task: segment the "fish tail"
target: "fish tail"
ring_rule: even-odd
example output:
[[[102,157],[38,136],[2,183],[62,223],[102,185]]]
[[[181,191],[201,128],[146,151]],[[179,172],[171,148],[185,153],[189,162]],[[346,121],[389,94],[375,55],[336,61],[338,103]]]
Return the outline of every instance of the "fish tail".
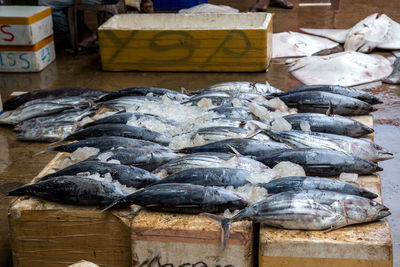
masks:
[[[225,218],[225,217],[213,214],[207,213],[202,213],[199,215],[202,215],[217,221],[220,222],[221,226],[221,247],[222,251],[224,251],[226,247],[227,243],[229,239],[231,226],[233,221],[233,219],[229,218]]]

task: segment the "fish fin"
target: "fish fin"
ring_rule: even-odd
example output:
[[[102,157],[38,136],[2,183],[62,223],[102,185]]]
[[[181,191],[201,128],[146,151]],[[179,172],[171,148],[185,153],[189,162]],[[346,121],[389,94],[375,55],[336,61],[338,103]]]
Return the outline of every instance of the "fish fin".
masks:
[[[123,199],[123,197],[121,198],[119,198],[111,203],[111,204],[107,206],[103,209],[101,210],[101,214],[102,213],[112,208],[118,204],[119,204],[121,199]]]
[[[230,145],[226,145],[238,156],[242,156],[235,148]]]
[[[256,131],[252,133],[247,135],[246,138],[251,138],[261,133],[262,132],[264,131],[260,130],[258,131]]]
[[[324,37],[339,43],[344,43],[346,39],[347,35],[350,30],[351,29],[320,29],[304,28],[300,28],[300,31],[313,35]]]
[[[209,213],[201,213],[200,215],[204,216],[217,221],[220,222],[221,226],[221,248],[222,252],[225,250],[227,243],[229,239],[230,231],[233,220],[230,218],[225,218],[225,217]]]
[[[188,95],[186,94],[188,94],[188,90],[186,88],[182,87],[181,88],[181,93]]]
[[[44,150],[38,152],[34,154],[33,155],[33,156],[37,156],[45,153],[49,151],[54,151],[54,149],[55,148],[51,147],[49,148],[48,148]]]
[[[333,106],[331,101],[329,101],[329,105],[328,109],[326,113],[327,116],[333,116],[334,115],[333,110]]]
[[[65,140],[60,140],[49,144],[49,146],[53,146],[58,144],[66,140],[64,139]]]

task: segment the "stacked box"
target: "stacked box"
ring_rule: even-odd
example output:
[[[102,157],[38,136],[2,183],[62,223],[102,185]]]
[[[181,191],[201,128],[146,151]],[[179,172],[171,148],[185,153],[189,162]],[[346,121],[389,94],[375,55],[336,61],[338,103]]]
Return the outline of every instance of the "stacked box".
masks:
[[[49,7],[33,6],[0,6],[0,72],[39,72],[55,59],[55,52],[53,38],[53,26],[51,14],[51,10]]]

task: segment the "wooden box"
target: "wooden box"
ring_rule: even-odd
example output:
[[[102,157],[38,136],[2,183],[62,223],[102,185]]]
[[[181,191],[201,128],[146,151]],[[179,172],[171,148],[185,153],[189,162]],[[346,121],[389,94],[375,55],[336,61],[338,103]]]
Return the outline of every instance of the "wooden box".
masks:
[[[12,45],[8,46],[6,45],[0,46],[0,72],[37,72],[42,70],[48,65],[55,60],[55,51],[53,39],[53,35],[52,35],[31,46],[16,46]]]
[[[50,36],[53,34],[53,26],[50,7],[40,6],[0,6],[0,45],[21,45],[25,46],[33,45]]]
[[[240,13],[238,14],[127,14],[115,15],[99,27],[99,37],[102,66],[104,70],[119,71],[135,70],[140,71],[190,71],[231,72],[250,72],[266,70],[272,54],[272,14],[266,13]]]

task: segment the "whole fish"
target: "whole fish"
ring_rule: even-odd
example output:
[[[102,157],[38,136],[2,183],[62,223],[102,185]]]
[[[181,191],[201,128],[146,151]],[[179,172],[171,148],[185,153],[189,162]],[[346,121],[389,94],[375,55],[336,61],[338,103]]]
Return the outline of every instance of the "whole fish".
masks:
[[[207,143],[219,141],[226,139],[233,138],[252,138],[258,140],[264,141],[268,141],[271,139],[264,134],[254,131],[236,127],[226,127],[222,126],[220,127],[213,127],[201,128],[196,131],[192,136],[193,140],[197,136],[202,138]]]
[[[371,174],[378,171],[384,170],[376,164],[352,155],[342,152],[328,149],[310,148],[297,148],[299,149],[281,150],[282,151],[267,152],[262,155],[257,156],[256,159],[270,167],[273,167],[283,161],[289,161],[301,165],[304,169],[307,175],[314,176],[321,176],[325,177],[334,176],[338,176],[342,173],[356,173],[362,175]]]
[[[111,123],[123,124],[127,124],[132,118],[138,120],[143,119],[156,120],[162,123],[167,124],[174,126],[178,126],[178,123],[175,121],[163,118],[155,115],[136,113],[125,112],[121,112],[121,113],[114,114],[110,116],[97,120],[94,121],[84,125],[83,128],[87,128],[95,125]],[[129,124],[127,125],[134,126],[138,126]]]
[[[128,187],[141,188],[160,181],[159,177],[145,170],[132,166],[128,166],[120,164],[107,163],[96,161],[83,161],[53,173],[47,175],[37,179],[38,182],[62,176],[77,175],[83,177],[81,173],[99,174],[103,176],[108,173],[111,175],[112,180],[117,182]]]
[[[288,177],[284,177],[273,180],[267,183],[259,184],[259,185],[266,189],[269,194],[275,194],[288,191],[310,190],[313,189],[321,190],[332,191],[345,194],[356,195],[372,199],[378,197],[378,195],[369,191],[365,189],[349,183],[338,180],[328,178],[324,178],[305,176],[292,176]]]
[[[87,147],[91,147],[96,148],[100,150],[100,152],[117,148],[145,148],[161,150],[173,152],[169,148],[153,142],[144,140],[114,136],[103,136],[101,137],[95,137],[89,138],[76,142],[72,143],[49,148],[48,151],[68,152],[71,153],[80,148]]]
[[[211,187],[189,184],[175,184],[161,184],[150,186],[120,199],[119,199],[105,209],[103,210],[107,210],[111,208],[120,208],[127,207],[133,204],[139,205],[152,210],[166,212],[197,214],[203,212],[207,212],[216,213],[225,211],[227,209],[231,210],[242,209],[248,205],[248,202],[236,194],[228,190],[218,187]]]
[[[73,106],[69,104],[56,104],[49,102],[42,102],[37,104],[25,107],[20,109],[20,108],[11,111],[7,111],[0,115],[0,124],[15,125],[23,121],[36,117],[44,116],[57,113],[67,109],[73,108]]]
[[[372,105],[376,104],[383,103],[379,98],[368,92],[363,90],[350,87],[346,87],[337,85],[307,85],[289,91],[278,94],[279,97],[295,93],[302,92],[325,92],[342,95],[350,97],[355,98],[368,103]]]
[[[289,149],[290,147],[285,144],[276,142],[271,140],[267,142],[259,140],[244,138],[233,138],[215,142],[200,146],[188,147],[180,149],[178,152],[183,153],[211,152],[232,153],[232,148],[233,148],[242,155],[252,156],[256,156],[264,152],[283,149]]]
[[[7,196],[22,196],[26,195],[33,196],[60,203],[87,206],[103,206],[108,205],[126,195],[122,190],[110,183],[77,176],[62,176],[32,184],[23,186],[8,193]]]
[[[122,97],[121,97],[102,102],[97,103],[98,108],[99,107],[104,107],[122,111],[131,110],[136,110],[147,103],[148,102],[153,102],[157,103],[161,101],[161,98],[158,96],[124,96]]]
[[[306,91],[304,92],[298,92],[285,95],[279,97],[285,104],[292,108],[297,108],[299,112],[304,113],[304,112],[319,113],[326,113],[331,103],[333,110],[333,114],[344,115],[365,115],[377,110],[373,106],[363,101],[350,97],[342,95],[335,94],[327,92],[315,91]]]
[[[283,118],[291,124],[293,130],[301,130],[300,124],[303,122],[307,122],[310,126],[311,131],[316,132],[332,133],[333,134],[344,135],[352,137],[358,137],[366,135],[375,131],[373,129],[359,122],[339,115],[329,116],[323,114],[315,113],[298,113],[284,116]]]
[[[228,168],[193,168],[191,169],[187,169],[170,175],[160,180],[155,184],[177,183],[181,183],[194,184],[206,186],[218,186],[223,187],[230,186],[237,187],[242,186],[250,182],[246,179],[252,174],[248,171],[240,169]]]
[[[73,132],[76,128],[75,122],[65,121],[57,121],[59,122],[54,122],[38,124],[33,125],[29,128],[26,128],[21,132],[17,135],[16,139],[20,141],[33,141],[50,142],[54,142],[63,140]]]
[[[38,124],[53,123],[61,121],[68,122],[74,122],[82,120],[85,117],[91,116],[95,115],[96,111],[92,110],[80,109],[68,109],[58,113],[47,116],[37,117],[27,120],[24,121],[18,124],[14,127],[14,131],[15,131],[19,132],[30,128],[33,127]]]
[[[358,196],[320,190],[305,190],[301,191],[291,191],[279,193],[271,196],[244,209],[230,219],[222,219],[221,222],[223,233],[223,249],[229,237],[230,225],[235,221],[248,220],[261,223],[280,228],[302,230],[330,230],[340,228],[349,225],[375,221],[390,215],[389,209],[383,205],[373,200]]]
[[[295,148],[303,148],[307,147],[312,148],[324,148],[336,150],[355,155],[363,159],[376,162],[377,161],[387,160],[393,158],[393,154],[378,145],[371,142],[365,139],[325,133],[298,131],[285,131],[263,130],[266,134],[276,141],[285,143]]]
[[[248,157],[241,156],[237,156],[230,154],[225,153],[207,152],[202,153],[194,153],[190,155],[179,157],[168,162],[154,170],[153,173],[157,173],[165,170],[169,174],[174,173],[188,169],[195,168],[219,168],[223,167],[228,168],[234,168],[247,170],[251,172],[260,173],[264,172],[268,167],[263,164],[262,163]]]
[[[220,106],[222,107],[218,107],[214,108],[208,110],[214,112],[215,112],[228,118],[233,118],[248,119],[252,119],[252,115],[249,109],[247,108],[232,107],[226,106]]]
[[[79,96],[89,98],[95,98],[105,94],[105,92],[103,91],[88,88],[80,87],[62,87],[64,88],[48,89],[44,89],[32,91],[9,99],[3,103],[3,107],[5,111],[13,110],[17,108],[21,105],[29,101],[36,99],[40,99],[45,100],[65,97],[70,96]]]
[[[248,107],[251,103],[251,101],[249,100],[238,98],[233,97],[217,96],[199,96],[199,97],[192,100],[190,99],[182,103],[183,104],[189,104],[193,106],[198,105],[199,102],[204,99],[209,99],[211,102],[213,106],[217,106],[238,107]]]
[[[58,104],[68,104],[68,105],[86,108],[92,105],[91,100],[87,98],[80,96],[67,96],[69,97],[58,98],[47,100],[39,99],[35,99],[27,102],[19,106],[18,109],[26,108],[26,107],[42,103],[42,102]]]
[[[167,145],[171,142],[170,138],[160,133],[142,128],[133,126],[129,126],[124,124],[104,124],[100,125],[96,125],[76,132],[68,136],[65,140],[80,140],[91,137],[110,136],[118,136],[145,140]]]
[[[163,150],[153,148],[149,147],[148,148],[144,147],[145,148],[122,148],[106,151],[101,153],[94,157],[88,160],[95,160],[105,162],[112,160],[118,160],[121,164],[134,166],[141,168],[145,170],[151,171],[162,165],[170,161],[179,157],[179,155],[175,153]]]
[[[256,93],[265,96],[275,93],[279,93],[282,92],[282,91],[269,85],[267,82],[265,84],[261,83],[252,82],[244,81],[239,81],[235,82],[226,82],[215,84],[206,88],[191,92],[191,94],[200,94],[207,91],[233,91],[247,93]]]
[[[121,90],[114,92],[109,93],[101,97],[98,101],[98,102],[102,102],[122,97],[123,96],[147,96],[148,94],[152,94],[157,96],[161,96],[166,95],[170,98],[175,98],[173,99],[182,100],[187,99],[190,97],[186,95],[178,92],[163,88],[145,87],[131,87],[129,88],[121,89]]]
[[[203,98],[222,97],[230,97],[244,99],[248,100],[261,99],[263,98],[260,94],[252,92],[229,91],[228,91],[206,91],[202,93],[194,95],[188,99],[191,100],[199,100]]]

